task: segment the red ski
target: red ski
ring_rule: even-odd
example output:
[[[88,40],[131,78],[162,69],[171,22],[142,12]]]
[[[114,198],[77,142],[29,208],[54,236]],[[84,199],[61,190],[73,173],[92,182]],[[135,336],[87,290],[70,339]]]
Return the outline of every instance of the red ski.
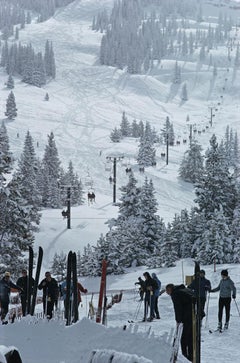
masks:
[[[106,292],[106,276],[107,266],[107,262],[108,261],[104,260],[102,262],[102,270],[100,286],[99,298],[98,305],[98,309],[96,315],[96,321],[97,323],[101,323],[102,316],[103,302],[103,297],[105,296]]]

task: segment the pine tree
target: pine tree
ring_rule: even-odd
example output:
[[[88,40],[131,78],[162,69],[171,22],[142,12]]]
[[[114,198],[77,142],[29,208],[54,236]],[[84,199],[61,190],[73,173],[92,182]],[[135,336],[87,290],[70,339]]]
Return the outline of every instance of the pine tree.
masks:
[[[41,216],[39,212],[41,203],[41,195],[37,183],[38,162],[37,160],[33,144],[33,140],[31,135],[29,131],[28,131],[25,138],[23,152],[19,159],[17,171],[12,178],[17,178],[19,185],[21,188],[21,195],[25,200],[27,205],[32,206],[31,211],[31,219],[37,226],[40,222],[40,218]]]
[[[61,203],[59,186],[60,168],[60,161],[58,156],[58,152],[55,141],[53,131],[48,136],[48,144],[46,145],[43,159],[42,164],[43,185],[42,188],[42,196],[43,206],[47,207],[54,208],[60,207]]]
[[[120,141],[122,137],[122,135],[121,130],[115,127],[112,131],[110,135],[110,137],[111,141],[115,143],[120,142]]]
[[[9,140],[6,127],[4,122],[3,121],[0,127],[0,187],[1,185],[1,180],[3,183],[4,179],[3,174],[10,173],[12,166],[14,159],[13,161],[13,156],[11,152],[10,151]]]
[[[51,264],[51,271],[53,275],[57,277],[58,281],[60,281],[64,280],[65,277],[67,272],[66,270],[67,264],[67,258],[66,254],[62,251],[59,255],[57,252],[55,252],[52,263]]]
[[[203,166],[203,156],[201,155],[202,147],[198,144],[197,140],[192,140],[194,141],[190,144],[189,149],[185,153],[179,169],[179,175],[184,181],[194,183],[199,180],[203,172],[204,167]]]
[[[17,110],[16,106],[15,97],[12,90],[8,96],[6,104],[6,110],[5,115],[6,115],[8,119],[13,120],[16,116],[17,118]]]
[[[26,263],[25,253],[28,249],[28,245],[32,245],[34,239],[31,218],[31,206],[27,206],[25,201],[21,195],[21,190],[18,181],[15,177],[8,185],[0,187],[0,225],[2,226],[0,229],[0,248],[1,252],[0,259],[0,273],[7,269],[16,277],[16,275],[21,267]]]
[[[8,89],[13,89],[14,87],[14,80],[12,76],[10,75],[9,74],[8,79],[6,84]]]
[[[144,167],[151,166],[155,166],[156,164],[156,151],[154,145],[154,140],[151,128],[149,123],[147,121],[144,132],[144,134],[140,140],[139,149],[137,159],[139,165]]]
[[[122,120],[120,125],[120,129],[122,137],[127,137],[131,136],[131,129],[130,124],[126,116],[125,112],[123,112],[122,116]]]
[[[206,217],[211,219],[211,217],[215,210],[220,210],[222,207],[224,215],[231,221],[236,204],[236,186],[233,178],[230,174],[226,163],[224,154],[218,145],[215,134],[213,135],[210,141],[210,147],[206,153],[206,160],[203,175],[196,185],[195,192],[197,197],[195,201],[198,205],[198,210],[204,213]]]

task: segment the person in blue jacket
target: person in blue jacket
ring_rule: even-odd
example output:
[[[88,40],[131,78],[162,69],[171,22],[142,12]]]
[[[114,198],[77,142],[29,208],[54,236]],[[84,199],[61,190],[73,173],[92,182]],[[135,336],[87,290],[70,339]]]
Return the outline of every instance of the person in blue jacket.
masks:
[[[156,319],[160,319],[160,316],[158,306],[158,299],[160,294],[161,286],[161,282],[158,278],[155,273],[152,273],[152,277],[156,282],[158,286],[158,287],[159,288],[155,289],[154,294],[154,311]]]

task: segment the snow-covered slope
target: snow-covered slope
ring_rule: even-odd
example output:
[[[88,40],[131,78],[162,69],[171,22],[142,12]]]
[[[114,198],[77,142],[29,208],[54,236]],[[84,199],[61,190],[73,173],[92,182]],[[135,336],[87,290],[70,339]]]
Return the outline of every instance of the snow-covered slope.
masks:
[[[162,146],[157,146],[157,168],[147,168],[145,175],[153,179],[159,203],[159,213],[166,221],[171,221],[175,213],[184,208],[190,208],[193,204],[193,191],[192,186],[181,181],[177,178],[179,163],[188,145],[182,145],[183,137],[188,139],[189,127],[186,122],[187,115],[200,132],[209,123],[210,115],[209,106],[223,101],[219,107],[211,129],[197,136],[204,147],[208,147],[208,140],[214,131],[220,139],[222,137],[228,124],[236,130],[238,126],[238,114],[239,74],[233,81],[233,71],[230,64],[229,73],[225,65],[218,64],[218,75],[216,81],[212,82],[212,67],[204,66],[200,67],[194,63],[182,62],[182,79],[188,81],[189,101],[183,103],[180,99],[180,89],[176,89],[171,83],[174,61],[164,61],[147,75],[129,75],[126,71],[99,65],[98,58],[101,34],[91,31],[91,23],[94,15],[104,7],[111,9],[113,1],[77,0],[65,8],[59,9],[54,17],[43,23],[27,25],[20,33],[20,41],[24,44],[31,42],[35,50],[43,50],[47,38],[53,42],[57,68],[57,78],[42,89],[30,86],[16,80],[14,92],[18,109],[18,116],[15,121],[7,122],[12,149],[17,157],[21,153],[25,134],[28,129],[39,146],[36,150],[40,157],[47,142],[47,134],[53,131],[63,166],[67,166],[70,159],[83,182],[89,173],[93,180],[98,202],[102,199],[103,206],[112,202],[112,190],[108,183],[109,173],[105,171],[106,156],[118,152],[124,152],[126,162],[134,167],[140,183],[145,176],[140,176],[135,161],[138,143],[134,140],[126,140],[118,144],[111,143],[109,137],[111,130],[120,124],[122,114],[124,110],[130,122],[134,119],[148,121],[160,132],[167,115],[174,126],[176,135],[181,143],[180,146],[171,147],[169,154],[169,165],[165,166],[165,160],[161,159]],[[117,186],[127,183],[125,168],[117,165]],[[227,47],[224,46],[212,51],[215,60],[227,59]],[[0,91],[0,109],[3,116],[8,92],[4,86]],[[2,85],[6,80],[7,76],[1,68],[0,75]],[[46,90],[50,97],[49,102],[44,101]],[[215,9],[215,21],[219,10]],[[91,234],[87,242],[91,242]],[[222,90],[225,86],[224,96]]]

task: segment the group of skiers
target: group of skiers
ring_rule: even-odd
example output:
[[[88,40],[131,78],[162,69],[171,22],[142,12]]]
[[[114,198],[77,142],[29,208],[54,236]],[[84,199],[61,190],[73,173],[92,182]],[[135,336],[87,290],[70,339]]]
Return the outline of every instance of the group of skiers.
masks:
[[[22,310],[22,315],[25,316],[27,311],[28,296],[32,295],[34,284],[34,279],[28,277],[27,270],[23,268],[22,272],[22,276],[18,278],[16,285],[10,279],[11,275],[9,272],[5,272],[4,276],[0,281],[0,312],[1,320],[2,324],[7,324],[7,320],[6,322],[5,319],[9,309],[10,295],[11,289],[18,291],[20,295]],[[43,291],[42,299],[43,305],[43,311],[44,315],[49,319],[51,319],[53,315],[54,306],[57,308],[59,296],[61,296],[64,302],[66,298],[66,281],[64,281],[59,285],[56,279],[52,277],[50,272],[46,272],[45,277],[38,286],[38,289]],[[78,281],[77,286],[77,290],[78,306],[81,301],[81,292],[87,293],[87,289],[85,289]]]
[[[151,277],[148,272],[144,272],[145,281],[140,278],[138,280],[135,284],[140,284],[140,296],[141,300],[144,300],[144,314],[143,321],[152,321],[155,317],[159,319],[160,317],[158,309],[158,297],[165,292],[171,297],[173,304],[175,315],[176,324],[182,323],[183,327],[181,338],[181,347],[182,353],[189,361],[193,362],[193,312],[197,306],[200,313],[200,319],[202,320],[206,315],[204,310],[206,301],[207,293],[213,293],[219,291],[218,318],[218,329],[221,333],[223,326],[222,322],[223,316],[223,311],[225,308],[225,320],[224,329],[228,329],[230,317],[230,312],[231,300],[236,298],[236,288],[234,283],[228,275],[228,271],[225,269],[221,271],[221,279],[218,286],[212,289],[210,281],[206,279],[204,270],[200,270],[199,275],[199,285],[197,288],[195,279],[186,287],[184,284],[176,285],[169,283],[165,289],[161,290],[161,283],[154,272]],[[198,299],[196,299],[197,290],[198,288],[199,294]],[[150,311],[150,315],[147,319],[148,309]]]

